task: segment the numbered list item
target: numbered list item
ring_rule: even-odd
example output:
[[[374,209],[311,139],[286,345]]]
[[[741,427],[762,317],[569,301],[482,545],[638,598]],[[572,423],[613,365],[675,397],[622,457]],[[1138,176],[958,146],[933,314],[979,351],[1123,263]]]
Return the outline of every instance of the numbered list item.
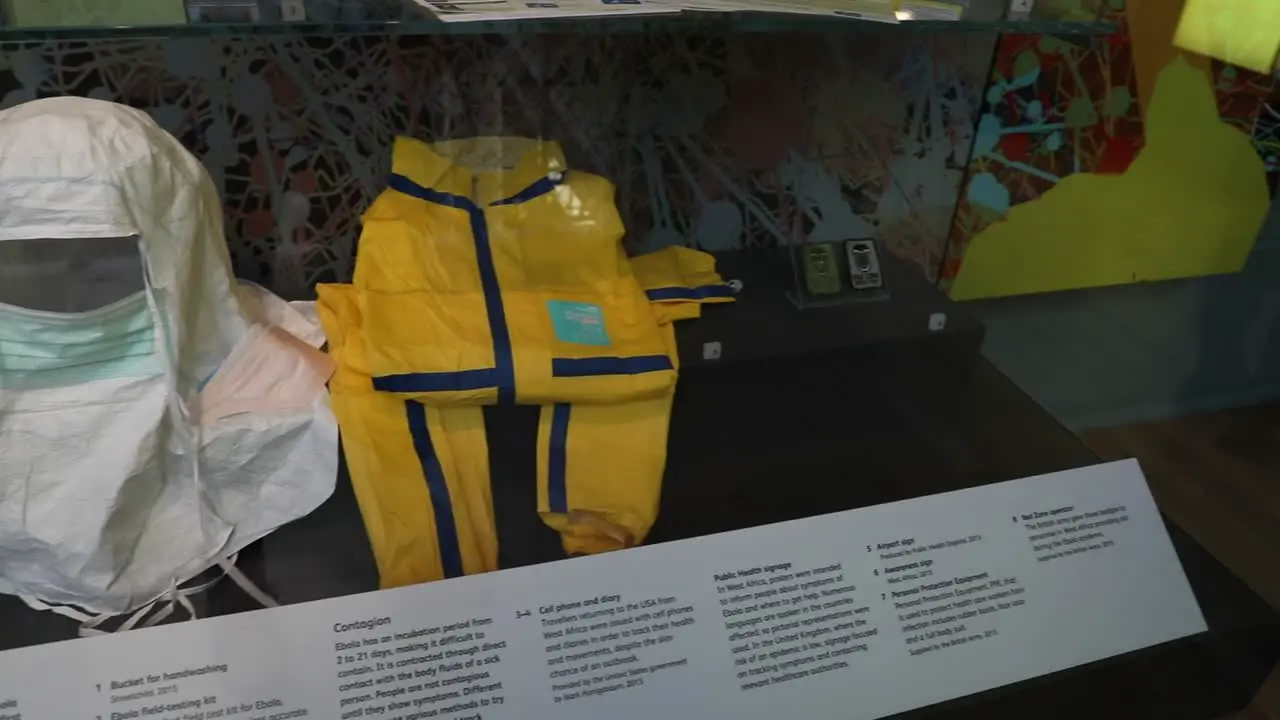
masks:
[[[730,652],[740,689],[746,691],[849,668],[849,656],[869,651],[869,642],[878,635],[878,629],[870,624],[869,606],[857,595],[858,587],[846,578],[840,563],[797,570],[790,562],[718,573],[714,576]]]
[[[641,687],[658,674],[688,666],[687,654],[678,641],[684,632],[695,624],[694,606],[673,596],[655,596],[629,602],[618,595],[599,595],[594,597],[540,606],[539,613],[549,678],[555,703],[571,702]]]
[[[1115,541],[1109,536],[1108,531],[1129,521],[1126,505],[1115,505],[1095,510],[1082,511],[1073,506],[1068,506],[1022,514],[1020,518],[1036,556],[1038,562],[1048,562],[1086,553],[1102,551],[1115,546]]]
[[[1001,614],[1025,606],[1025,590],[1017,577],[992,571],[969,571],[974,557],[968,552],[981,546],[983,535],[973,534],[927,542],[918,541],[914,536],[876,545],[882,565],[877,571],[888,587],[885,598],[891,600],[909,655],[915,657],[990,639],[999,636]]]

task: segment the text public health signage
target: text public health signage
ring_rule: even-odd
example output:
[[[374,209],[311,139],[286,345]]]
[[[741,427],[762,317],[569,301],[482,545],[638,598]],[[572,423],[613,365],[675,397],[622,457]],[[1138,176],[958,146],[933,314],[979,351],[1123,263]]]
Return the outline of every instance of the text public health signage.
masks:
[[[1206,627],[1136,461],[1126,461],[718,535],[423,585],[0,653],[0,720],[131,719],[177,720],[330,718],[459,719],[738,718],[873,718],[961,696],[1205,631]]]

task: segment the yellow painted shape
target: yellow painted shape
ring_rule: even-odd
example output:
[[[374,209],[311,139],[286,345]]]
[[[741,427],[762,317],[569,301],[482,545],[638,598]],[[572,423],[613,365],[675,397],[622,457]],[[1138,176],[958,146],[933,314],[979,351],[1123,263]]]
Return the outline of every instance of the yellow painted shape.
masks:
[[[1124,175],[1111,176],[1082,173],[1071,175],[1036,200],[1013,207],[1004,220],[989,227],[972,241],[952,290],[952,297],[964,300],[1240,271],[1269,209],[1270,199],[1263,166],[1245,134],[1219,121],[1214,95],[1206,77],[1179,57],[1161,73],[1148,115],[1146,146]]]
[[[1188,51],[1179,50],[1174,44],[1175,33],[1184,7],[1184,0],[1126,0],[1125,13],[1129,32],[1139,103],[1145,119],[1159,75],[1175,57],[1182,55],[1187,62],[1211,77],[1212,64],[1208,57]]]
[[[1176,36],[1176,43],[1181,47],[1266,74],[1273,72],[1280,49],[1280,3],[1275,0],[1187,0]]]

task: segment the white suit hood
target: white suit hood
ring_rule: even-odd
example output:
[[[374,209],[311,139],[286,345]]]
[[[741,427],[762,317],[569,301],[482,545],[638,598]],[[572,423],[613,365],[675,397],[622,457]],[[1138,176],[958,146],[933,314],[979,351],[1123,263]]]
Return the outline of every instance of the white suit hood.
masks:
[[[58,604],[101,614],[127,613],[166,595],[176,599],[179,585],[274,529],[313,510],[332,493],[337,469],[337,431],[324,385],[330,370],[325,356],[296,336],[320,337],[307,320],[261,288],[238,286],[231,273],[217,192],[202,165],[145,113],[118,104],[79,98],[36,100],[0,113],[0,244],[22,241],[93,243],[135,237],[145,290],[98,311],[60,314],[0,303],[0,356],[0,405],[0,592],[20,595],[33,605]],[[84,343],[97,343],[88,363],[80,363]],[[287,332],[271,319],[289,319]]]
[[[150,281],[159,296],[182,374],[179,389],[186,397],[211,373],[249,329],[236,298],[223,229],[222,206],[208,173],[195,157],[142,111],[106,101],[67,97],[32,101],[0,113],[0,241],[39,238],[95,238],[140,237]]]

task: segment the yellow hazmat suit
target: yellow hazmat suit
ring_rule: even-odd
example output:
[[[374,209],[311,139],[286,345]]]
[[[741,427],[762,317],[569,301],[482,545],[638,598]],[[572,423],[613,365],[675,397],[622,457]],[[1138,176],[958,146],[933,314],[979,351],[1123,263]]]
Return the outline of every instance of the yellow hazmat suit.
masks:
[[[513,402],[543,405],[538,438],[538,510],[572,553],[621,549],[641,542],[656,517],[666,454],[666,436],[678,365],[672,321],[697,316],[702,303],[732,301],[732,291],[715,272],[711,255],[676,247],[629,261],[621,249],[622,225],[613,202],[613,186],[603,178],[567,169],[558,145],[530,140],[491,138],[426,145],[403,137],[396,142],[390,186],[365,214],[354,283],[319,286],[320,313],[338,369],[331,385],[351,476],[385,588],[495,569],[497,553],[482,405]]]

